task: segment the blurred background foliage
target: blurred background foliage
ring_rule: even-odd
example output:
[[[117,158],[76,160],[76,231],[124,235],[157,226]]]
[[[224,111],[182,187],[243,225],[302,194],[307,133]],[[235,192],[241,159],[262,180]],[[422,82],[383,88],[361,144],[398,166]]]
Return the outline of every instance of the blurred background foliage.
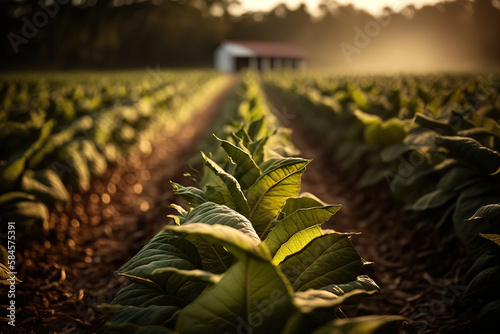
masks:
[[[232,15],[232,8],[239,6],[238,1],[229,0],[16,0],[0,0],[0,26],[2,30],[2,49],[0,69],[126,68],[151,66],[176,67],[211,66],[214,50],[223,39],[274,40],[296,43],[311,55],[311,66],[348,66],[340,45],[343,41],[355,47],[356,27],[364,31],[370,21],[376,20],[372,15],[351,5],[340,5],[335,1],[323,0],[313,16],[304,5],[292,9],[282,4],[267,12],[251,12],[240,15]],[[390,65],[410,53],[437,66],[498,67],[500,62],[500,0],[455,0],[417,8],[408,6],[398,10],[385,9],[387,26],[374,38],[369,38],[367,51],[352,54],[357,66],[371,64],[375,58],[383,68],[384,62]],[[57,12],[38,28],[34,36],[18,43],[18,53],[12,45],[12,38],[23,38],[23,26],[42,10],[42,3]]]

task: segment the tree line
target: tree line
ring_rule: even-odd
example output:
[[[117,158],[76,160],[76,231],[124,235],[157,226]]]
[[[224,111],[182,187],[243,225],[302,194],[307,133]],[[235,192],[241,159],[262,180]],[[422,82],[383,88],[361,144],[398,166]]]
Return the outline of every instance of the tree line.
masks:
[[[499,66],[500,60],[500,0],[454,0],[417,8],[410,6],[395,9],[385,8],[383,14],[376,16],[350,5],[341,5],[333,0],[323,0],[313,16],[303,4],[294,9],[282,4],[267,12],[250,12],[240,15],[233,15],[231,7],[237,6],[239,2],[232,0],[0,0],[0,27],[3,31],[1,69],[38,68],[118,68],[154,66],[175,67],[212,66],[214,49],[225,39],[283,41],[297,44],[309,53],[311,65],[341,67],[374,62],[404,60],[406,52],[431,60],[457,64],[473,62],[487,66]]]

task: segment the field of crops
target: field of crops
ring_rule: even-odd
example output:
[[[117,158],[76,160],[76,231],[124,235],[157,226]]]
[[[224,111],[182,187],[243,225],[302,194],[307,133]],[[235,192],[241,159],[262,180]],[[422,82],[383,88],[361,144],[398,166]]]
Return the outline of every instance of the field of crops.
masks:
[[[274,72],[225,75],[207,70],[151,71],[0,75],[0,228],[2,246],[0,250],[1,332],[134,333],[439,333],[496,333],[500,308],[500,78],[492,74],[476,75],[443,74],[383,76],[345,76],[300,72]]]

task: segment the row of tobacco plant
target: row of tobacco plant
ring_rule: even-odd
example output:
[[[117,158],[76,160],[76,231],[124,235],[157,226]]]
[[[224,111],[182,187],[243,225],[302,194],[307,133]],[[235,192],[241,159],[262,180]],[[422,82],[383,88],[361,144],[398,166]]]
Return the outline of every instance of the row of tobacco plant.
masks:
[[[500,186],[500,85],[493,76],[425,75],[345,77],[313,74],[273,73],[266,77],[267,83],[300,113],[303,122],[324,138],[324,146],[331,148],[340,164],[348,171],[361,174],[357,187],[362,188],[382,184],[388,185],[395,199],[403,202],[408,210],[422,212],[423,222],[442,229],[452,227],[456,236],[464,244],[472,264],[464,279],[464,284],[468,286],[461,296],[466,301],[477,301],[477,316],[471,327],[472,332],[485,333],[496,332],[500,310]]]
[[[187,207],[174,206],[178,213],[171,217],[172,221],[119,270],[119,274],[129,278],[132,283],[120,291],[111,304],[101,306],[108,319],[106,332],[133,333],[251,333],[355,333],[397,332],[398,323],[404,319],[398,316],[369,316],[348,319],[341,310],[342,304],[359,304],[364,298],[379,292],[378,285],[367,276],[358,276],[359,269],[368,263],[357,252],[349,239],[356,233],[341,233],[331,230],[323,230],[320,226],[340,209],[340,205],[327,205],[311,193],[299,193],[301,177],[310,161],[302,158],[285,156],[294,150],[289,140],[289,131],[279,127],[277,120],[269,111],[257,77],[252,73],[246,73],[238,89],[228,121],[218,132],[219,147],[210,153],[202,154],[203,167],[199,176],[190,176],[197,181],[198,187],[187,187],[172,182],[173,190],[186,201]]]

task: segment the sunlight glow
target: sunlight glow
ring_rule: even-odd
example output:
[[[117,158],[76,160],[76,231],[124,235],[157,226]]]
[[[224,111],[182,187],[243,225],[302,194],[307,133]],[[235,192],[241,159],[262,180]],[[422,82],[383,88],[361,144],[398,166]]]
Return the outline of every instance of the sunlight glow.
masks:
[[[337,0],[336,3],[343,5],[351,3],[355,5],[355,7],[361,8],[373,14],[379,14],[385,6],[391,7],[395,10],[398,11],[408,5],[413,5],[418,8],[424,5],[437,3],[440,0],[361,0]],[[295,9],[302,3],[306,4],[310,12],[314,13],[316,10],[321,0],[241,0],[242,6],[236,7],[233,8],[232,12],[236,14],[240,14],[248,10],[251,11],[266,11],[275,7],[279,4],[284,3],[290,8]]]

